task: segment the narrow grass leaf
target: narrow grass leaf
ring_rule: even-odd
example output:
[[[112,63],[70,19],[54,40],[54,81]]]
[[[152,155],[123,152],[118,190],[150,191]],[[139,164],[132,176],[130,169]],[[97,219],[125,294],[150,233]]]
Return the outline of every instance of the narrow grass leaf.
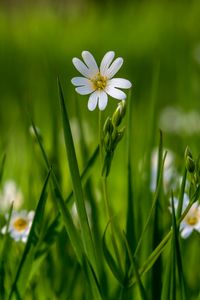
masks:
[[[176,299],[176,266],[177,248],[177,229],[175,211],[174,204],[173,193],[171,198],[172,216],[172,231],[171,250],[171,264],[170,283],[170,298],[168,299],[172,300]]]
[[[160,191],[160,187],[162,183],[162,177],[164,165],[165,160],[167,153],[165,152],[162,162],[159,174],[158,185],[157,183],[156,191],[154,195],[152,205],[150,210],[145,224],[141,234],[140,237],[139,242],[138,240],[137,246],[135,250],[134,256],[136,256],[138,252],[142,242],[147,229],[148,229],[150,221],[153,215],[156,204],[157,203]]]
[[[127,238],[125,234],[125,232],[123,235],[127,252],[128,254],[129,259],[134,270],[136,279],[136,282],[138,285],[139,290],[140,294],[142,300],[146,300],[148,299],[147,296],[146,292],[142,283],[142,281],[139,273],[137,264],[134,256],[132,255],[130,246],[129,246]]]
[[[6,158],[6,154],[4,154],[1,161],[0,168],[0,184],[1,184],[3,176],[4,169]]]
[[[91,232],[87,215],[84,201],[80,175],[79,172],[75,151],[72,135],[70,127],[68,115],[61,86],[59,79],[58,80],[58,84],[60,103],[62,118],[64,135],[67,155],[68,162],[72,183],[74,194],[75,199],[80,222],[83,241],[84,246],[88,257],[91,261],[97,273],[96,255],[94,246]]]
[[[115,260],[109,250],[106,243],[106,234],[108,227],[109,223],[108,223],[104,232],[102,240],[103,250],[104,256],[109,267],[115,278],[118,280],[121,285],[125,285],[124,284],[125,275],[124,275],[122,270],[121,269],[117,264],[115,261]]]
[[[182,300],[186,300],[186,293],[185,289],[184,276],[183,269],[181,252],[179,240],[179,228],[177,225],[175,213],[173,196],[172,194],[172,218],[173,232],[174,250],[174,257],[176,258],[176,262],[177,266],[178,275],[180,290],[180,295]],[[174,286],[175,284],[175,278],[174,280]],[[173,288],[176,289],[176,286]],[[171,299],[173,300],[175,298]]]
[[[129,93],[128,100],[127,99],[128,105],[128,110],[127,108],[128,113],[127,124],[128,122],[127,131],[127,146],[126,144],[127,150],[127,200],[126,227],[126,231],[128,242],[130,246],[132,252],[133,252],[135,248],[136,238],[135,232],[134,217],[134,201],[133,186],[132,165],[131,167],[132,157],[132,140],[133,142],[132,133],[132,104],[131,93]]]
[[[168,251],[165,260],[165,266],[163,275],[163,285],[161,297],[161,300],[169,300],[170,298],[170,294],[171,276],[171,266],[172,268],[171,259],[171,254],[172,244],[173,243],[169,244]]]
[[[160,129],[159,144],[158,152],[157,169],[156,187],[157,191],[157,198],[154,211],[153,226],[153,239],[152,243],[153,249],[157,246],[161,238],[161,232],[160,227],[162,226],[159,226],[162,220],[159,215],[158,202],[161,205],[162,190],[163,184],[162,185],[163,179],[163,170],[164,166],[163,159],[163,137],[162,132]],[[161,257],[159,257],[152,269],[152,298],[155,299],[160,299],[161,295],[162,283],[161,277],[162,271],[162,266]],[[162,165],[163,162],[163,167]]]
[[[62,216],[65,227],[73,248],[77,256],[78,260],[80,263],[82,262],[83,248],[80,238],[79,234],[74,224],[70,213],[65,203],[64,199],[60,190],[58,182],[56,177],[53,171],[52,172],[52,176],[51,176],[53,188],[55,196],[56,203]],[[48,157],[46,153],[40,138],[38,135],[36,128],[32,120],[32,124],[41,152],[47,168],[50,168],[50,163],[48,159]]]
[[[38,243],[39,243],[41,236],[41,230],[43,219],[46,202],[47,196],[46,187],[47,189],[47,184],[49,180],[51,170],[50,170],[45,181],[35,213],[29,236],[22,255],[16,274],[11,290],[9,297],[9,299],[11,299],[14,291],[19,291],[17,292],[21,294],[19,295],[23,295],[26,287],[27,282],[28,284],[28,279],[34,259]]]
[[[1,246],[0,264],[0,294],[2,298],[3,299],[4,299],[6,295],[6,291],[4,283],[5,283],[6,269],[7,258],[9,253],[9,240],[10,238],[8,234],[9,226],[13,209],[13,204],[15,203],[12,203],[9,210],[8,214],[8,218],[6,226],[6,234],[4,235],[3,242]]]
[[[88,284],[90,285],[90,292],[92,295],[91,300],[95,299],[96,300],[105,300],[103,297],[98,280],[97,275],[96,277],[96,273],[93,268],[93,267],[87,257],[88,256],[84,256],[83,260],[83,264],[84,274],[86,275]]]
[[[188,169],[184,168],[184,173],[182,178],[181,187],[179,198],[178,206],[177,211],[177,218],[180,218],[182,212],[183,202],[184,195],[186,183],[187,177],[187,170]]]

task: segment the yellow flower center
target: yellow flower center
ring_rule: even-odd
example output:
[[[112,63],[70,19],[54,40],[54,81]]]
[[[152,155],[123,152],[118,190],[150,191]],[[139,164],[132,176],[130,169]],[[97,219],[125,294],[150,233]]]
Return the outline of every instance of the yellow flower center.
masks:
[[[99,73],[98,73],[96,77],[93,79],[92,80],[93,85],[95,90],[101,90],[105,89],[107,81],[107,78],[103,76]]]
[[[14,227],[16,231],[24,231],[22,230],[26,229],[27,225],[28,225],[28,221],[26,219],[22,218],[18,218],[13,224],[13,228]]]
[[[186,220],[188,224],[192,226],[193,225],[197,224],[198,220],[199,219],[195,216],[191,216],[186,219]]]
[[[195,208],[196,209],[192,209],[192,211],[186,216],[185,220],[189,225],[193,226],[197,224],[200,218],[199,211],[199,210]]]

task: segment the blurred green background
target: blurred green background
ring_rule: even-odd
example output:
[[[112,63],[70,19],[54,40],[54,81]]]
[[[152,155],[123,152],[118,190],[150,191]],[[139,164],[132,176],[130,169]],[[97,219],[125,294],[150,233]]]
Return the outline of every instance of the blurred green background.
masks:
[[[68,100],[70,113],[74,114],[74,101],[75,93],[69,80],[78,74],[71,62],[74,56],[80,57],[81,50],[90,50],[99,62],[106,51],[114,50],[116,55],[124,57],[124,64],[118,75],[130,79],[133,83],[132,95],[136,110],[144,112],[141,122],[138,112],[136,116],[138,130],[143,132],[144,115],[147,120],[148,116],[154,70],[160,63],[160,75],[156,109],[160,109],[167,105],[177,105],[186,110],[198,108],[200,91],[199,79],[200,71],[200,29],[199,22],[200,6],[199,1],[126,1],[96,1],[78,0],[74,1],[5,1],[1,1],[0,14],[0,87],[1,94],[0,109],[0,130],[13,133],[26,118],[26,111],[35,112],[38,124],[45,130],[51,126],[52,112],[58,106],[56,78],[60,76]],[[86,118],[96,120],[95,113],[88,113],[86,107],[87,100],[81,97],[79,104]],[[8,135],[1,137],[1,148],[6,141]]]
[[[76,118],[78,106],[85,128],[85,134],[90,154],[98,143],[97,135],[98,125],[98,111],[92,112],[87,111],[87,97],[76,95],[70,79],[78,74],[72,64],[73,56],[80,57],[83,50],[91,51],[99,63],[106,51],[114,50],[117,56],[124,57],[124,64],[117,76],[129,79],[133,84],[131,99],[133,109],[131,113],[133,124],[133,154],[135,174],[139,171],[140,162],[145,156],[150,142],[153,147],[158,144],[159,128],[164,131],[164,146],[173,150],[179,157],[177,166],[181,171],[183,164],[183,155],[186,145],[190,146],[195,154],[199,154],[200,120],[199,116],[200,100],[200,1],[138,1],[113,1],[76,0],[60,1],[11,1],[1,1],[0,6],[0,155],[7,154],[4,178],[13,178],[21,187],[27,199],[27,207],[33,209],[41,186],[41,175],[40,163],[42,159],[35,148],[29,132],[31,116],[34,120],[36,125],[40,128],[49,156],[59,170],[65,194],[72,189],[69,177],[61,126],[57,86],[57,76],[60,76],[71,121],[77,151],[80,155],[80,144]],[[116,152],[111,173],[113,181],[109,182],[113,202],[118,213],[123,205],[124,181],[121,175],[125,170],[124,158],[125,140]],[[190,287],[197,289],[199,280],[198,267],[188,277]],[[104,113],[104,118],[116,108],[117,100],[111,99]],[[198,265],[194,256],[190,256],[191,266]],[[163,111],[169,107],[174,107],[163,117]],[[135,180],[140,188],[141,173]],[[125,209],[119,216],[124,219]],[[158,84],[154,84],[156,79],[158,73]],[[82,170],[83,164],[80,158],[80,166]],[[182,123],[177,125],[179,117]],[[136,193],[140,194],[139,187]],[[185,252],[187,259],[189,254]],[[98,185],[98,175],[96,180]]]
[[[41,178],[39,169],[33,151],[33,144],[29,133],[30,117],[32,117],[44,136],[44,141],[53,161],[58,152],[56,164],[64,171],[64,190],[70,190],[71,184],[66,178],[68,173],[61,127],[57,87],[57,75],[61,80],[78,150],[78,137],[76,119],[76,102],[87,130],[86,137],[90,153],[98,143],[97,136],[97,123],[98,111],[92,112],[87,111],[87,96],[77,96],[70,81],[72,77],[79,75],[72,64],[73,56],[80,57],[83,50],[90,50],[99,63],[106,51],[114,50],[117,56],[124,57],[124,64],[117,76],[129,79],[133,84],[131,100],[133,104],[132,118],[133,122],[133,157],[137,163],[144,158],[147,145],[151,140],[152,147],[158,144],[159,128],[164,131],[164,145],[182,156],[188,143],[194,151],[198,152],[199,122],[198,114],[200,95],[200,28],[199,24],[200,6],[199,1],[122,1],[114,1],[71,0],[65,1],[1,1],[0,12],[0,146],[0,153],[7,153],[7,159],[4,178],[15,178],[28,195],[30,191],[27,181],[31,183],[32,188],[30,198],[34,198],[34,185],[36,191]],[[170,106],[180,109],[186,124],[181,127],[188,127],[188,132],[179,126],[176,131],[171,130],[176,125],[177,111],[174,116],[170,110],[165,120],[164,126],[160,121],[160,115],[165,107]],[[116,108],[117,100],[111,99],[107,108],[104,113],[104,118]],[[192,125],[185,118],[190,111],[198,112]],[[116,156],[116,163],[123,156],[124,147],[120,146]],[[120,176],[115,176],[116,181],[120,188],[123,184]],[[116,165],[112,174],[116,174],[115,168],[124,168],[124,164]],[[159,70],[158,85],[154,84],[157,71]],[[166,124],[171,126],[168,131]]]

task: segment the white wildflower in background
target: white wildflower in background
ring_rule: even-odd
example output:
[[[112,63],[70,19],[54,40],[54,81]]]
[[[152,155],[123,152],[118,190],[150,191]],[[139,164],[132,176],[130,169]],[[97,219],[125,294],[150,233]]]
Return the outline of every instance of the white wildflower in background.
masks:
[[[181,237],[185,239],[195,230],[199,232],[200,232],[200,206],[197,200],[191,207],[184,219],[181,221],[180,226]],[[189,203],[189,198],[187,194],[185,192],[184,196],[183,201],[182,213],[185,210]],[[175,212],[177,212],[178,204],[178,199],[176,198],[174,198],[174,202]],[[172,212],[172,208],[170,206],[170,212]]]
[[[75,142],[80,142],[82,137],[81,134],[80,126],[78,121],[77,118],[71,118],[70,122],[70,126],[72,131],[72,134],[75,138]],[[91,126],[84,120],[82,120],[82,124],[84,135],[85,140],[88,145],[93,141],[93,135]],[[63,137],[63,134],[62,135]]]
[[[170,107],[166,107],[161,111],[159,121],[159,126],[166,132],[173,133],[171,134],[185,135],[189,135],[198,134],[199,136],[200,130],[200,115],[198,111],[192,110],[185,112],[180,108],[169,106]]]
[[[24,210],[20,212],[14,211],[12,213],[8,230],[8,232],[12,238],[16,241],[19,241],[26,242],[29,234],[32,223],[34,216],[34,211],[32,211],[28,212]],[[8,226],[4,226],[1,231],[2,235],[6,233],[6,227]],[[6,217],[8,220],[8,215]]]
[[[174,161],[175,159],[174,154],[171,150],[167,150],[167,155],[165,159],[163,173],[163,186],[166,193],[169,187],[174,189],[177,182],[178,175],[177,172],[174,167]],[[158,162],[158,149],[154,149],[152,153],[151,160],[151,177],[150,188],[153,193],[156,189],[157,180]]]
[[[0,210],[3,212],[5,212],[10,208],[11,204],[12,202],[13,204],[15,209],[17,209],[22,205],[23,201],[23,195],[19,188],[18,188],[16,184],[13,180],[9,180],[7,181],[6,181],[3,187],[3,189],[0,193]]]
[[[115,54],[112,50],[108,52],[104,55],[99,68],[92,54],[87,51],[82,51],[82,57],[84,62],[77,58],[73,58],[72,61],[75,67],[84,77],[75,77],[72,79],[72,83],[76,88],[76,92],[82,95],[86,95],[91,94],[89,98],[88,105],[88,110],[93,111],[96,107],[98,103],[99,110],[103,110],[106,108],[108,100],[108,95],[119,100],[123,100],[126,98],[126,94],[119,89],[128,89],[131,87],[131,83],[129,80],[120,78],[112,78],[118,72],[121,67],[123,63],[123,58],[119,57],[113,61]]]
[[[78,214],[76,203],[74,202],[71,208],[71,212],[75,226],[78,228],[80,227],[80,224]],[[91,219],[92,215],[91,205],[90,205],[88,201],[85,201],[85,205],[88,218],[90,226],[92,225]]]

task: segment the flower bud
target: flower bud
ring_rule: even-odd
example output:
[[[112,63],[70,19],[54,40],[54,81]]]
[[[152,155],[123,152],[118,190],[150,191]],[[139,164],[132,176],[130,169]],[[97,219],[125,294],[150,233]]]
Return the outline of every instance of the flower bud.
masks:
[[[194,173],[195,169],[195,163],[193,159],[189,156],[187,156],[186,159],[186,167],[189,173]]]
[[[117,108],[113,114],[112,118],[112,122],[114,126],[118,127],[120,124],[125,114],[126,110],[126,103],[124,100],[119,103]]]
[[[187,145],[185,152],[185,158],[186,160],[188,156],[189,157],[192,159],[193,157],[191,152],[188,146]]]
[[[191,152],[188,146],[187,145],[185,152],[186,167],[188,171],[188,172],[193,173],[195,170],[195,160],[194,162],[192,154]]]
[[[123,128],[119,131],[118,131],[116,136],[113,142],[114,148],[116,147],[119,142],[120,142],[124,135],[125,129],[125,127]]]
[[[103,133],[105,136],[107,132],[110,133],[112,133],[113,129],[113,125],[110,117],[108,117],[105,122],[103,128]]]

